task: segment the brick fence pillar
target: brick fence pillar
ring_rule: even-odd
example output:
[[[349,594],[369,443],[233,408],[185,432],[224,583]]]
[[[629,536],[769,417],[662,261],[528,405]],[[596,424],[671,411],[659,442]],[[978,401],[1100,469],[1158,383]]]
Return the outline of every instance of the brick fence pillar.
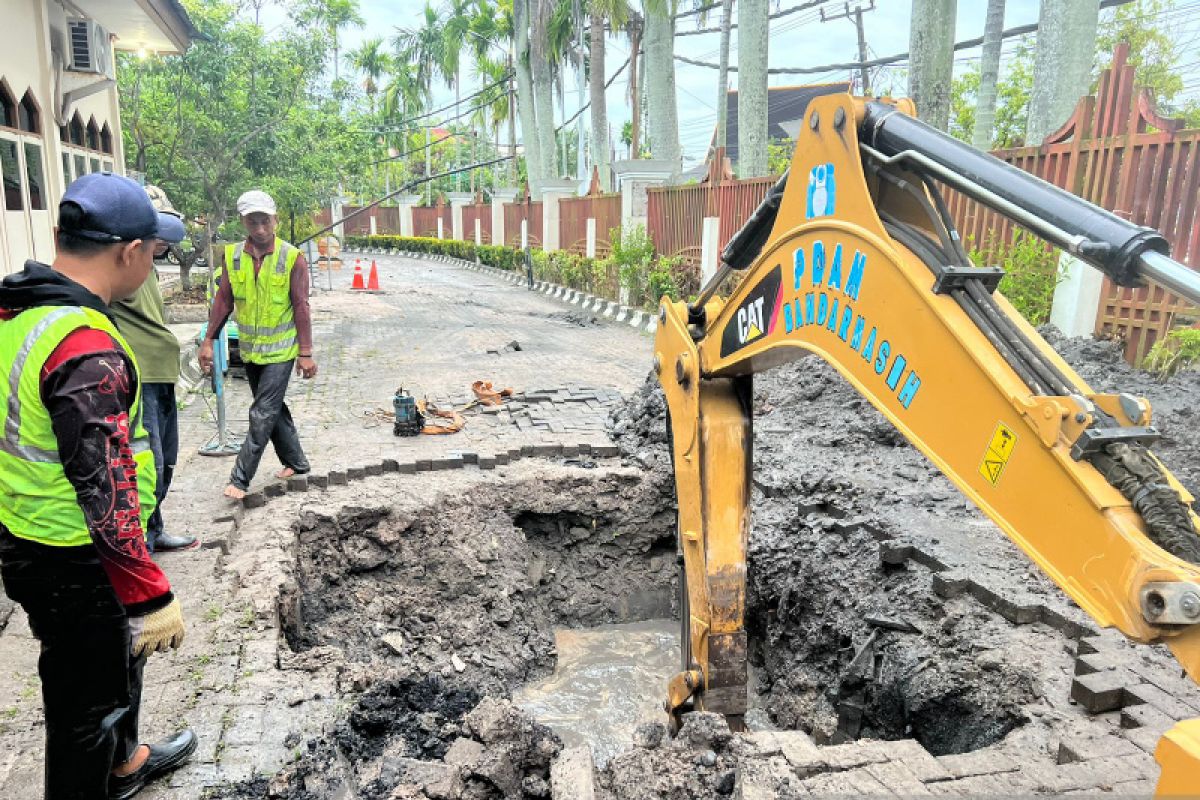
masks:
[[[396,197],[398,208],[400,231],[401,237],[413,237],[415,228],[413,217],[413,209],[422,201],[422,196],[418,194],[403,194]]]
[[[573,196],[576,188],[574,181],[546,181],[543,185],[541,191],[543,236],[542,249],[548,253],[561,248],[559,201],[563,198]]]
[[[451,208],[452,232],[451,238],[460,241],[465,241],[465,234],[463,220],[463,210],[465,206],[473,201],[473,195],[469,192],[448,192],[447,196],[450,202]]]
[[[497,188],[492,191],[491,211],[492,215],[491,238],[493,244],[506,244],[506,235],[504,217],[504,204],[513,202],[519,190],[515,188]]]

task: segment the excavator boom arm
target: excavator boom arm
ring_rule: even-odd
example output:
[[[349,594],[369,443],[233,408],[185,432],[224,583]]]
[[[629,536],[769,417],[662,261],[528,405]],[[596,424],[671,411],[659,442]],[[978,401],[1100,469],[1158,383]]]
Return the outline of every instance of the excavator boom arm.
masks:
[[[668,402],[679,505],[679,531],[687,584],[687,633],[681,674],[671,683],[667,707],[677,712],[688,703],[737,718],[745,711],[745,583],[752,431],[751,375],[812,352],[828,362],[1094,619],[1140,642],[1165,641],[1192,679],[1200,679],[1200,548],[1190,496],[1146,449],[1157,436],[1146,400],[1094,393],[995,290],[1001,272],[970,267],[930,176],[971,193],[1127,285],[1148,274],[1200,299],[1200,280],[1164,255],[1167,244],[1157,232],[1139,228],[1039,181],[1005,193],[1009,180],[988,180],[987,169],[1000,174],[1013,168],[963,146],[901,113],[913,110],[907,101],[889,107],[832,94],[811,102],[788,175],[723,256],[728,268],[745,267],[728,301],[707,289],[696,306],[663,301],[655,346],[655,365]],[[1160,791],[1179,780],[1200,791],[1200,720],[1177,725],[1158,748],[1164,770]]]

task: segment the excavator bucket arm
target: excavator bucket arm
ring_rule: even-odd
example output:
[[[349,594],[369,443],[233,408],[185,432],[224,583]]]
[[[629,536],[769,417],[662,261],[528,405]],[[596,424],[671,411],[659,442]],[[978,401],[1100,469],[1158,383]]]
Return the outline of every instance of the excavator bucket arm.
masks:
[[[911,118],[911,102],[867,103],[844,94],[816,98],[807,110],[789,173],[724,253],[722,273],[694,305],[663,300],[653,356],[670,414],[686,592],[682,671],[669,682],[667,707],[675,715],[690,706],[726,714],[735,724],[746,709],[746,574],[752,434],[752,374],[812,353],[827,361],[1095,620],[1141,642],[1164,641],[1193,679],[1200,679],[1200,565],[1200,544],[1189,494],[1147,450],[1156,437],[1148,402],[1138,397],[1094,393],[995,290],[1001,271],[970,266],[931,177],[973,194],[1126,284],[1149,275],[1189,293],[1194,289],[1165,256],[1161,235],[1129,224],[1024,174],[989,178],[980,171],[1000,163],[972,149],[960,165],[947,138]],[[1161,789],[1200,791],[1200,722],[1190,721],[1171,730],[1157,752],[1164,769]],[[740,278],[726,301],[712,291],[725,278]],[[928,145],[913,146],[908,137],[928,136]]]

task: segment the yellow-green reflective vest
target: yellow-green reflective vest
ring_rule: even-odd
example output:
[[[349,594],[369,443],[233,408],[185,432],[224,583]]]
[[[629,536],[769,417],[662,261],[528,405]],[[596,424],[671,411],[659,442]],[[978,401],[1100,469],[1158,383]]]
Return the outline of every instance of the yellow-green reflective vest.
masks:
[[[277,237],[273,252],[265,257],[256,276],[251,256],[244,252],[244,242],[227,246],[225,252],[225,269],[228,274],[235,303],[241,359],[247,363],[262,364],[279,363],[295,359],[299,352],[293,309],[290,298],[291,273],[300,251]]]
[[[130,439],[134,463],[125,465],[125,473],[116,475],[118,491],[138,491],[142,530],[155,507],[155,467],[148,435],[142,424],[140,380],[132,350],[106,315],[91,309],[71,306],[47,306],[28,309],[11,320],[0,321],[0,405],[4,410],[3,437],[0,441],[0,521],[14,536],[52,546],[81,546],[92,541],[74,489],[63,470],[49,412],[41,399],[41,372],[46,361],[70,332],[87,327],[101,330],[113,337],[134,365],[136,388],[134,403],[130,411]]]

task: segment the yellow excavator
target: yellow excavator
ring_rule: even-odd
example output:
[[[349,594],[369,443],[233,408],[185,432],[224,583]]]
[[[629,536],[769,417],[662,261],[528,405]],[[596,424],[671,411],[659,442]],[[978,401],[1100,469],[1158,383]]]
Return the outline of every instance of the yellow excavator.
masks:
[[[1096,621],[1139,642],[1164,642],[1193,680],[1200,681],[1200,534],[1190,495],[1148,449],[1157,437],[1147,400],[1127,394],[1095,394],[996,290],[1003,270],[971,266],[940,193],[945,185],[998,212],[1127,287],[1149,280],[1200,304],[1200,275],[1168,257],[1168,242],[1155,230],[1136,226],[917,121],[911,100],[869,100],[835,94],[815,98],[807,108],[790,168],[722,253],[720,268],[693,303],[662,301],[653,364],[666,397],[678,503],[679,545],[684,559],[682,670],[669,681],[667,707],[675,725],[688,708],[721,713],[738,726],[747,707],[746,564],[752,460],[752,375],[811,353],[827,361]],[[1158,745],[1159,796],[1200,794],[1200,720],[1187,720],[1169,730]],[[727,299],[717,292],[737,281]]]

